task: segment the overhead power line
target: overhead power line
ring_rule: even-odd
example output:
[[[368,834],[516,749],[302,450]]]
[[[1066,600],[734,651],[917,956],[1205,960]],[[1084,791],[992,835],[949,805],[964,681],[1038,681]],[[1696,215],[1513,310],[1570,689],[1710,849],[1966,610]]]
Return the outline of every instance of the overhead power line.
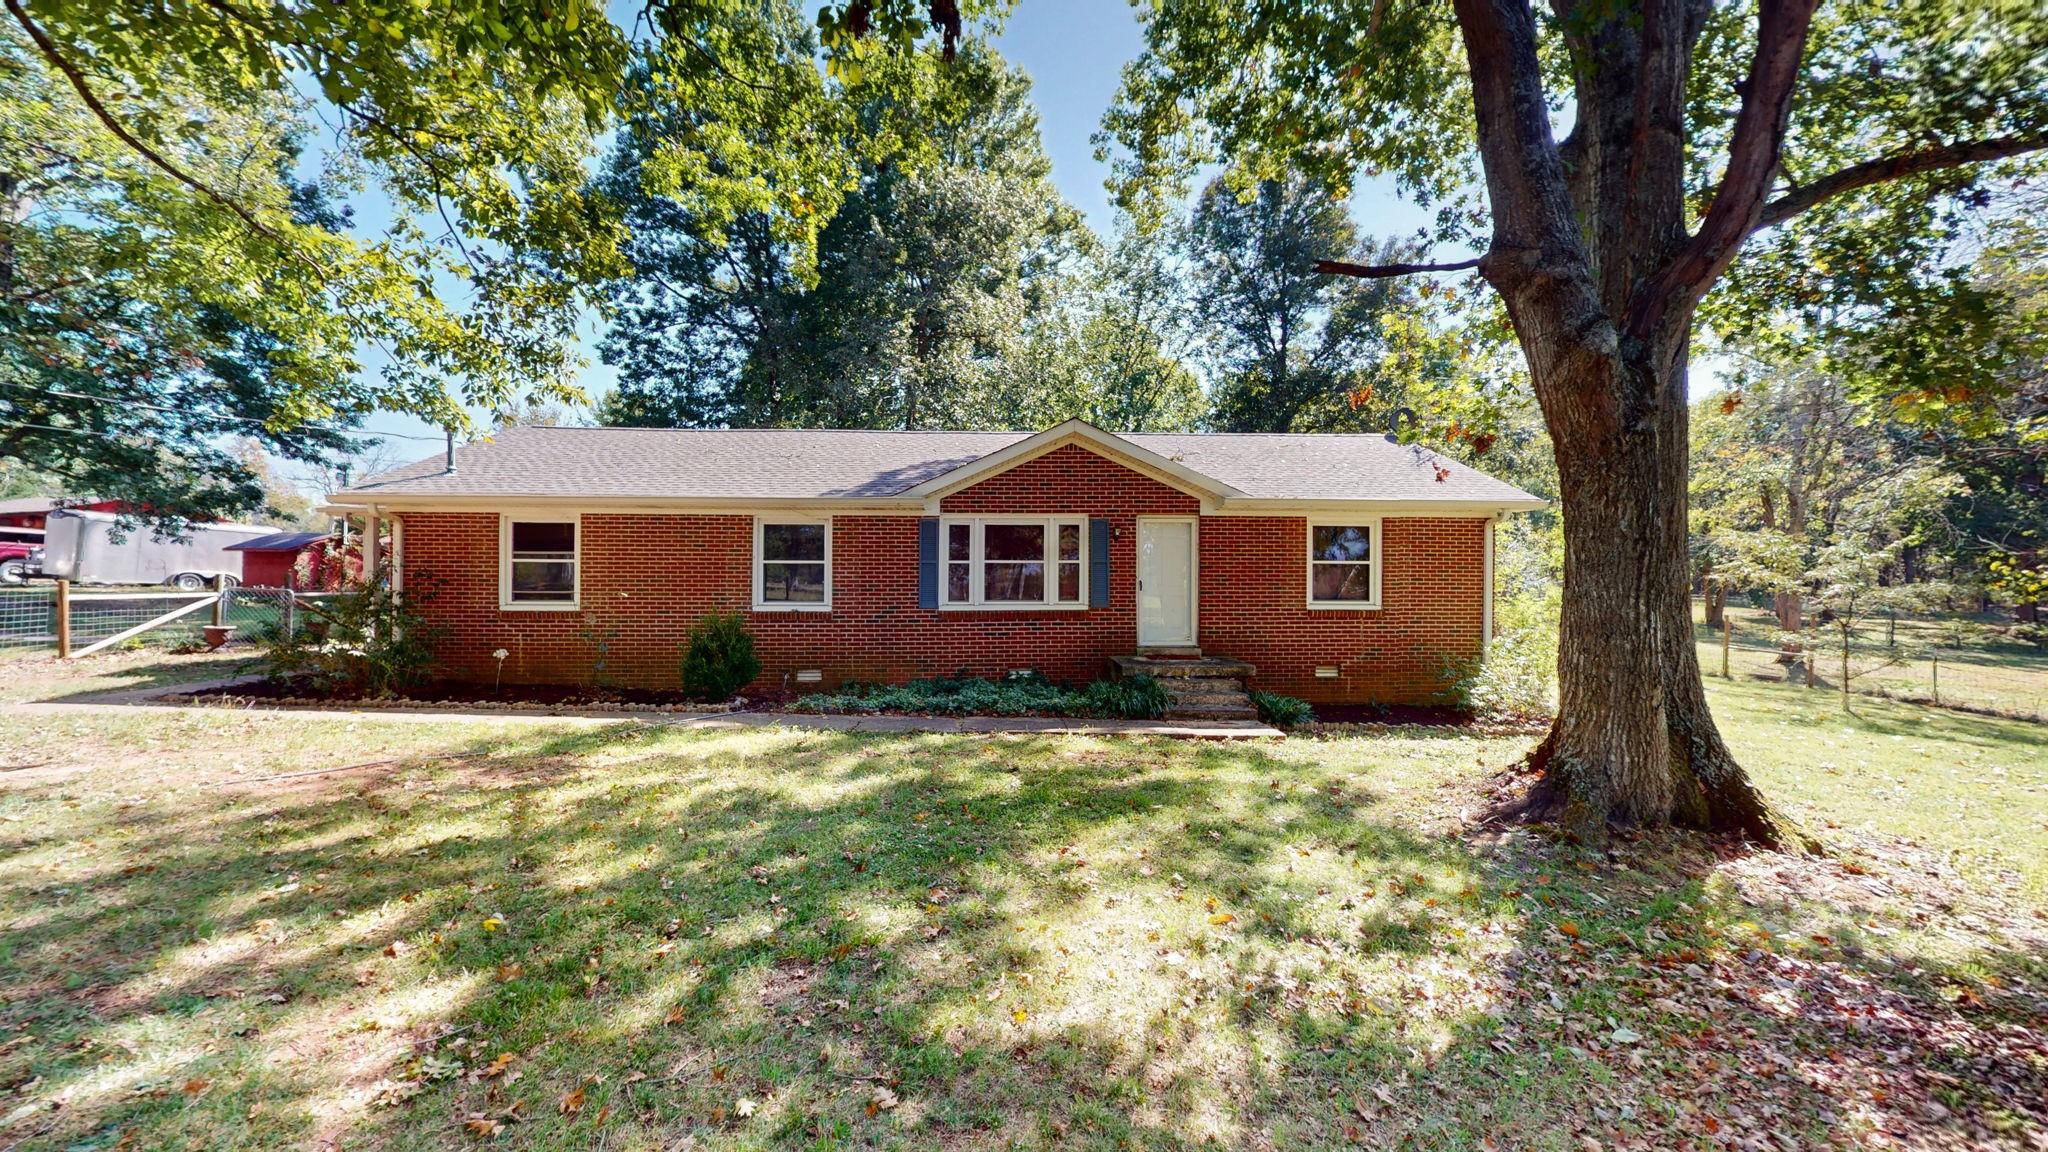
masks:
[[[79,393],[63,390],[8,383],[6,387],[56,396],[99,403],[112,403],[131,408],[138,408],[175,414],[182,413],[185,409],[123,398]],[[385,439],[400,439],[439,443],[444,437],[401,433],[379,432],[306,423],[291,426],[295,429],[324,432],[341,435]],[[260,418],[224,415],[220,419],[256,425],[268,429],[269,425]],[[42,428],[46,425],[25,425],[20,426]]]

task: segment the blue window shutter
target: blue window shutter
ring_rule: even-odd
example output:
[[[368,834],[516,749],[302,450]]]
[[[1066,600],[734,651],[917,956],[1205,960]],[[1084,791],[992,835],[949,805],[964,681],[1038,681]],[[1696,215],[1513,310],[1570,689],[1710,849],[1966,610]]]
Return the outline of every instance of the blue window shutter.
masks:
[[[1089,604],[1094,607],[1107,607],[1110,602],[1110,549],[1111,525],[1109,519],[1093,518],[1089,520],[1089,547],[1090,567]]]
[[[918,605],[921,609],[931,610],[938,608],[939,571],[938,558],[939,532],[940,524],[938,518],[921,518],[919,522]]]

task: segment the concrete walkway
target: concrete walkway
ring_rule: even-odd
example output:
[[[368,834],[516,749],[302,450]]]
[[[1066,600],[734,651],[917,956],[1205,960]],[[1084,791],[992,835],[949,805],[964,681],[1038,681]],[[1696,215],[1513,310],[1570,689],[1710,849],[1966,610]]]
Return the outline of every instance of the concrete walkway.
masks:
[[[76,696],[66,700],[0,705],[0,715],[139,715],[168,709],[314,718],[372,719],[414,723],[439,723],[456,721],[587,726],[624,723],[718,730],[783,727],[809,730],[868,733],[1142,735],[1200,739],[1241,739],[1285,736],[1280,730],[1260,723],[1241,721],[1195,721],[1093,720],[1040,717],[849,715],[744,711],[708,714],[669,713],[656,711],[554,709],[542,711],[419,707],[354,709],[252,705],[196,704],[163,699],[169,696],[233,688],[259,679],[247,677]]]

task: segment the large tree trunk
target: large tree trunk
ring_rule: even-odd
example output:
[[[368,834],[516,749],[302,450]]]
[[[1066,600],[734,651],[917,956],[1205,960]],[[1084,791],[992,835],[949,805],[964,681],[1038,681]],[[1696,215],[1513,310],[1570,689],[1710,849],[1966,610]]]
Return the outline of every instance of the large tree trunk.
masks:
[[[1509,804],[1516,814],[1557,819],[1584,838],[1600,839],[1611,824],[1677,824],[1743,833],[1770,845],[1797,838],[1755,791],[1723,742],[1707,707],[1693,638],[1687,541],[1688,421],[1686,372],[1692,312],[1757,218],[1776,171],[1812,0],[1784,0],[1760,13],[1759,43],[1723,186],[1695,233],[1688,232],[1684,184],[1685,110],[1690,58],[1711,7],[1705,0],[1574,9],[1563,23],[1571,47],[1576,121],[1562,145],[1553,136],[1528,0],[1453,0],[1470,64],[1477,132],[1493,216],[1494,240],[1479,269],[1505,301],[1557,454],[1565,543],[1558,718],[1530,761],[1540,774],[1525,795]]]
[[[1558,718],[1529,763],[1541,773],[1529,791],[1509,805],[1515,816],[1556,821],[1585,841],[1599,841],[1611,825],[1674,825],[1739,833],[1771,846],[1805,847],[1811,842],[1757,793],[1718,733],[1705,696],[1693,630],[1686,532],[1688,416],[1682,351],[1634,366],[1636,389],[1660,401],[1591,450],[1559,448],[1566,593],[1560,630]]]

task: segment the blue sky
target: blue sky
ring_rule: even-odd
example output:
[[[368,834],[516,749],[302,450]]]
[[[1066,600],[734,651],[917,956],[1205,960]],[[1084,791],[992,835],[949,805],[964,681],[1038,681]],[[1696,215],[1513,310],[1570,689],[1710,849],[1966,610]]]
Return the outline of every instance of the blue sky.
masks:
[[[1053,164],[1053,177],[1062,194],[1085,214],[1090,226],[1106,232],[1113,218],[1103,183],[1109,167],[1095,160],[1091,139],[1116,91],[1122,66],[1141,52],[1142,36],[1135,9],[1117,0],[1020,0],[995,42],[1002,53],[1032,75],[1044,144]],[[1383,184],[1363,186],[1354,201],[1354,214],[1365,232],[1375,235],[1414,232],[1430,223],[1429,215],[1397,199]],[[610,387],[615,373],[597,360],[595,323],[586,325],[582,351],[588,362],[579,381],[592,396]],[[366,422],[365,428],[382,435],[438,436],[437,431],[410,417],[382,413]],[[432,444],[408,439],[389,442],[388,452],[396,458],[410,461],[433,453]],[[379,224],[389,214],[373,201],[356,205],[359,225]]]

